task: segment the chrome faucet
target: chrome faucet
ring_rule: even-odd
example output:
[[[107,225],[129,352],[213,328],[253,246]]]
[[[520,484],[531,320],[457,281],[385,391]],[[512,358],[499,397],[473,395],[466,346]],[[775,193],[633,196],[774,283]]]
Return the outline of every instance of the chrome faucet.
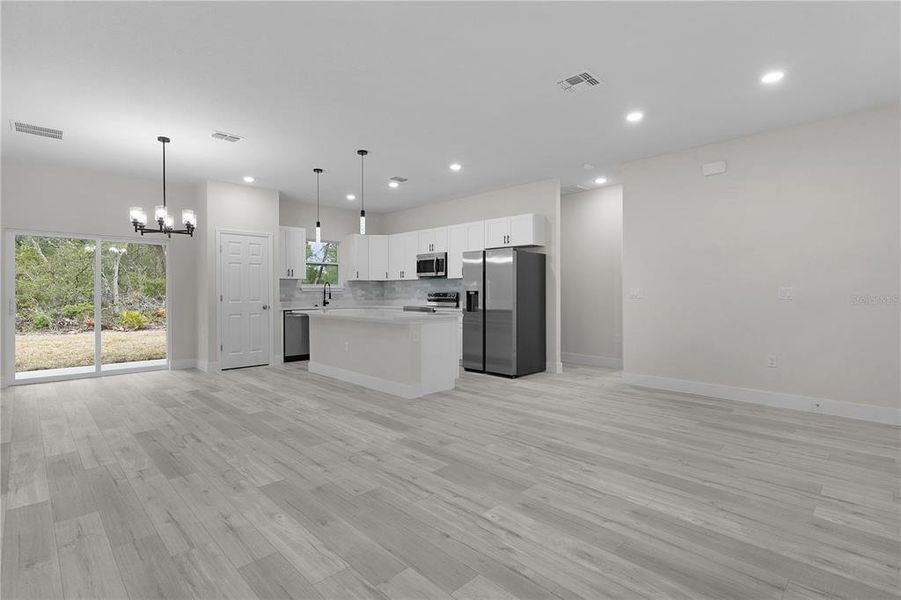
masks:
[[[322,289],[323,291],[323,299],[322,306],[324,307],[328,305],[331,298],[331,287],[329,282],[325,282]],[[328,286],[328,294],[326,298],[326,286]]]

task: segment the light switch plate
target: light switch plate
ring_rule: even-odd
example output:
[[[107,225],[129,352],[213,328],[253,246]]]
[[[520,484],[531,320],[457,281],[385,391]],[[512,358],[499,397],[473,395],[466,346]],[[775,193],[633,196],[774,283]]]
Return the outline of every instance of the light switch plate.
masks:
[[[793,300],[793,288],[790,286],[780,286],[777,291],[778,299],[783,300]]]
[[[777,356],[775,354],[771,354],[767,356],[767,367],[770,368],[777,368],[778,364]]]
[[[629,295],[629,300],[639,300],[643,298],[643,292],[642,288],[630,288]]]

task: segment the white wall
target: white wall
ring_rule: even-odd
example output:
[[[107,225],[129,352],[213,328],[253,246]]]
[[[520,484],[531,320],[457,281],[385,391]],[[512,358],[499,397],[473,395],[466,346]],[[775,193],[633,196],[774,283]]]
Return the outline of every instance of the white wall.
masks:
[[[162,236],[141,237],[133,232],[128,218],[129,206],[140,205],[151,211],[161,201],[161,185],[159,179],[143,179],[67,167],[3,159],[2,164],[2,211],[0,219],[4,232],[10,229],[22,229],[78,235],[111,236],[138,241],[160,241]],[[172,337],[171,359],[174,365],[191,366],[196,356],[194,329],[196,314],[193,300],[197,273],[198,241],[176,235],[170,242],[170,311],[168,323]],[[199,207],[200,191],[198,186],[169,184],[167,203],[177,215],[182,208]],[[4,269],[3,286],[8,276]],[[4,286],[3,294],[4,299],[7,292]]]
[[[622,211],[623,186],[609,186],[565,196],[561,200],[561,263],[562,333],[561,340],[563,361],[615,368],[622,368],[622,232],[623,228]]]
[[[348,202],[349,209],[320,205],[320,221],[322,225],[322,239],[330,241],[342,241],[347,235],[359,232],[359,203]],[[310,240],[314,239],[316,216],[316,205],[289,197],[284,194],[280,194],[279,209],[279,218],[281,226],[302,227],[307,228],[307,236]],[[382,215],[367,211],[367,232],[371,234],[378,234],[382,232]]]
[[[389,213],[382,215],[383,232],[388,234],[487,219],[530,213],[542,214],[547,219],[548,241],[544,249],[547,256],[547,359],[549,371],[560,370],[560,331],[561,327],[560,310],[560,198],[559,179],[550,179],[460,198],[453,199]]]
[[[899,419],[899,109],[896,105],[630,163],[624,168],[624,360],[627,381],[687,389],[693,381],[707,386],[692,388],[710,394],[880,420]],[[700,175],[700,164],[721,159],[728,163],[728,173],[708,178]],[[779,286],[793,287],[793,300],[777,299]],[[777,356],[778,368],[767,368],[769,354]],[[641,299],[628,299],[633,288],[641,289]],[[872,296],[876,300],[858,303],[855,296]]]
[[[204,369],[217,369],[219,359],[219,338],[217,272],[218,260],[217,231],[229,231],[271,234],[270,258],[272,267],[271,307],[272,323],[271,363],[278,363],[282,354],[282,320],[276,309],[278,302],[278,281],[275,277],[278,257],[277,246],[279,219],[279,195],[277,191],[251,186],[209,181],[203,186],[204,192],[203,204],[206,218],[199,225],[203,230],[198,237],[204,250],[201,255],[199,272],[206,275],[197,279],[198,324],[197,335],[199,366]]]

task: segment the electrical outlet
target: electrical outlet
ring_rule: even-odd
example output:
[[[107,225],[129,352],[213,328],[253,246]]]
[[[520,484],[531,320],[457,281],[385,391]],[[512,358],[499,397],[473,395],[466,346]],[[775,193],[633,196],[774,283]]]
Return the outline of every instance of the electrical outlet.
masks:
[[[344,351],[347,352],[349,351],[349,341],[345,341],[344,344]]]
[[[774,354],[769,354],[767,357],[767,367],[770,368],[777,368],[778,366],[777,356]]]
[[[778,288],[777,295],[778,299],[783,300],[793,300],[793,288],[790,286],[782,286]]]

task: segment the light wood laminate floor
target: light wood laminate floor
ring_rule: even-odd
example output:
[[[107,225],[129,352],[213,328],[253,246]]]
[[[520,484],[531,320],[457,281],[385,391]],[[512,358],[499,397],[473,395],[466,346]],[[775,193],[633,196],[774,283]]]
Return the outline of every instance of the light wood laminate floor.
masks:
[[[899,587],[899,429],[886,426],[625,386],[615,371],[569,366],[565,373],[510,380],[464,373],[454,391],[405,401],[308,373],[303,362],[210,375],[194,371],[158,372],[10,388],[2,396],[2,598],[286,598],[471,599],[734,598],[795,600],[817,598],[898,598]]]

